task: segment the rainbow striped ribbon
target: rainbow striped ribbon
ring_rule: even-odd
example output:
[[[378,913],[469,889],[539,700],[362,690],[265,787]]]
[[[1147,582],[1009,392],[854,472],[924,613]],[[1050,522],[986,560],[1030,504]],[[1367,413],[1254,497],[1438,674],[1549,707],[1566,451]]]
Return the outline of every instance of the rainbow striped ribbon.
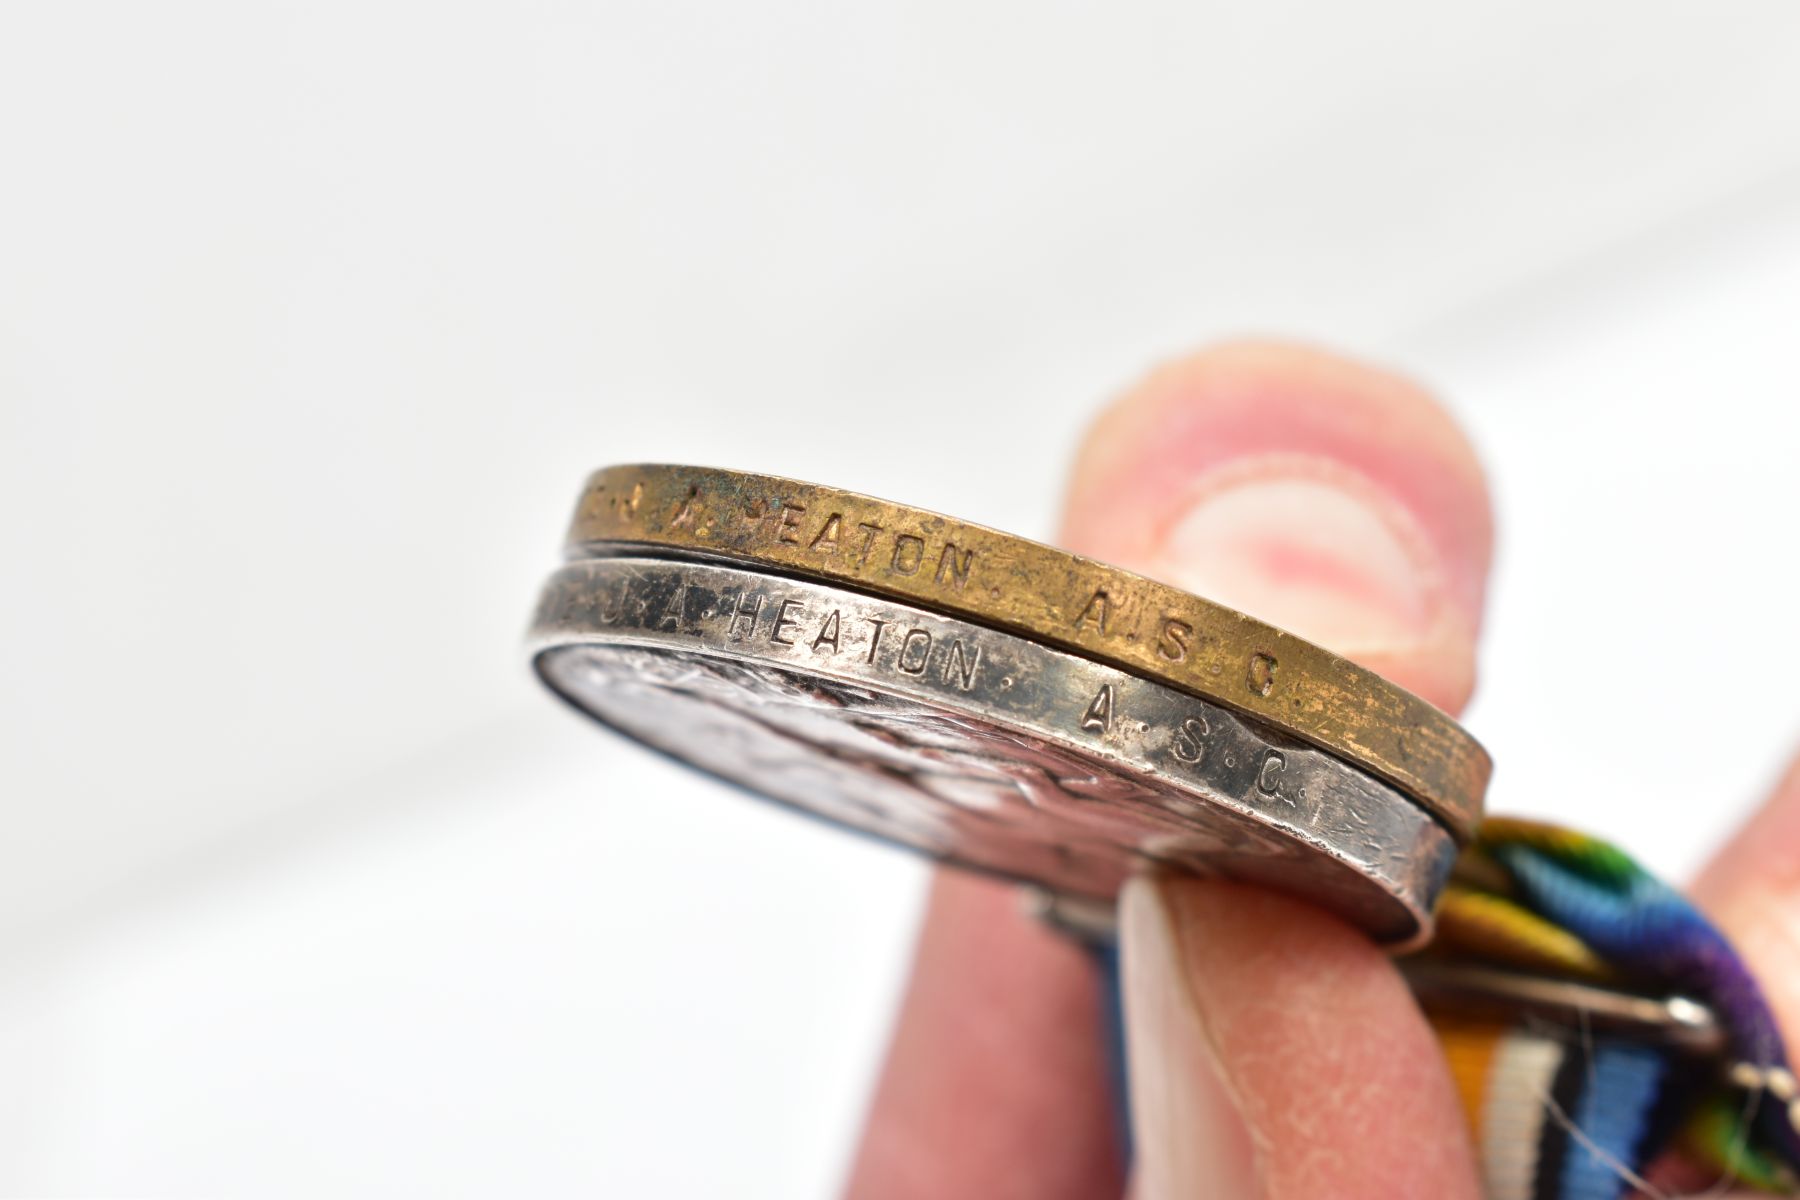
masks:
[[[1722,935],[1688,901],[1609,843],[1558,826],[1492,817],[1461,856],[1438,907],[1435,938],[1427,949],[1401,962],[1440,1039],[1470,1124],[1489,1200],[1615,1200],[1648,1187],[1643,1174],[1671,1150],[1718,1183],[1778,1193],[1800,1191],[1800,1095],[1772,1011],[1745,964]],[[1116,944],[1107,928],[1049,912],[1039,914],[1096,949],[1107,980],[1107,1020],[1122,1145],[1130,1146]]]
[[[1436,938],[1413,967],[1504,971],[1503,978],[1574,985],[1576,991],[1663,1006],[1655,1011],[1691,1017],[1686,1025],[1672,1019],[1666,1036],[1619,1030],[1579,1008],[1573,1020],[1547,1019],[1544,1006],[1509,1013],[1456,1002],[1433,1004],[1428,989],[1421,993],[1446,1053],[1472,1127],[1490,1200],[1615,1200],[1641,1185],[1646,1165],[1674,1146],[1719,1177],[1747,1187],[1790,1193],[1800,1181],[1797,1090],[1773,1013],[1743,961],[1724,938],[1688,901],[1607,842],[1548,824],[1501,818],[1485,821],[1440,901]]]

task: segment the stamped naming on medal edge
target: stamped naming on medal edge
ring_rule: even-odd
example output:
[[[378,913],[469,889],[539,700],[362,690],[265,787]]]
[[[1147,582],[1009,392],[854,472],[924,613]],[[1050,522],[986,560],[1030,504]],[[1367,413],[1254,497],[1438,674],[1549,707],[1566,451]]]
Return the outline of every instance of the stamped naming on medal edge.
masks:
[[[575,707],[620,733],[761,795],[956,864],[1068,894],[1111,899],[1127,877],[1147,866],[1256,882],[1307,898],[1394,947],[1416,946],[1430,934],[1432,907],[1455,859],[1455,841],[1442,823],[1396,788],[1336,756],[1192,694],[1035,640],[860,590],[711,560],[606,555],[569,562],[547,580],[528,642],[540,678]]]
[[[1459,840],[1468,840],[1480,817],[1492,761],[1477,741],[1437,707],[1340,656],[1232,609],[1108,564],[926,510],[795,480],[713,468],[653,464],[604,467],[586,482],[568,538],[570,556],[579,557],[597,544],[621,543],[729,558],[848,584],[1042,639],[1228,706],[1341,757],[1396,785],[1439,818]]]

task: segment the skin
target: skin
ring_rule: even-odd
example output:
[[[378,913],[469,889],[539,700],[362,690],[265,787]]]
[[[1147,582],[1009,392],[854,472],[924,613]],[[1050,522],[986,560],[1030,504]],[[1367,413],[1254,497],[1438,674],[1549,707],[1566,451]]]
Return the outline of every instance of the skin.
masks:
[[[913,972],[846,1189],[849,1200],[1085,1200],[1128,1193],[1136,1199],[1480,1196],[1468,1135],[1436,1042],[1387,957],[1335,917],[1284,896],[1222,881],[1138,879],[1122,897],[1121,938],[1136,1159],[1129,1180],[1112,1132],[1095,981],[1081,954],[1023,914],[1011,888],[947,871],[933,880]],[[1060,540],[1069,548],[1183,585],[1323,643],[1456,713],[1468,701],[1492,545],[1491,511],[1480,465],[1465,437],[1427,392],[1396,375],[1307,347],[1263,342],[1222,345],[1159,368],[1101,413],[1087,434],[1071,474]],[[1757,970],[1791,1040],[1800,1026],[1800,765],[1692,889]]]

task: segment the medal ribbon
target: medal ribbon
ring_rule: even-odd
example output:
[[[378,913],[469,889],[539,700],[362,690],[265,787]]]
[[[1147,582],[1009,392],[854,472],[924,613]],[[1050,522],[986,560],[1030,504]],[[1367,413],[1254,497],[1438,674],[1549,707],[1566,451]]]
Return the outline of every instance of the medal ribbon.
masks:
[[[1437,908],[1435,937],[1427,949],[1401,965],[1497,968],[1531,980],[1576,984],[1628,997],[1671,999],[1705,1016],[1718,1044],[1704,1055],[1680,1040],[1628,1034],[1601,1023],[1551,1022],[1528,1010],[1496,1016],[1486,1007],[1423,997],[1468,1118],[1488,1200],[1618,1200],[1646,1187],[1644,1171],[1670,1149],[1737,1187],[1784,1194],[1800,1191],[1800,1094],[1772,1011],[1742,958],[1692,904],[1610,843],[1554,825],[1507,818],[1487,819],[1461,857]],[[1104,941],[1095,946],[1108,977],[1108,1021],[1117,1096],[1126,1095],[1116,945]],[[1129,1146],[1128,1121],[1121,1105],[1121,1135]]]
[[[1437,910],[1437,933],[1426,958],[1492,965],[1645,995],[1686,997],[1709,1008],[1723,1035],[1723,1063],[1674,1047],[1606,1032],[1575,1036],[1537,1021],[1480,1019],[1441,1008],[1431,1014],[1467,1111],[1491,1200],[1615,1200],[1629,1191],[1647,1164],[1672,1145],[1739,1186],[1791,1193],[1800,1179],[1795,1082],[1773,1013],[1742,959],[1691,903],[1608,842],[1552,825],[1498,817],[1485,822],[1461,858]]]

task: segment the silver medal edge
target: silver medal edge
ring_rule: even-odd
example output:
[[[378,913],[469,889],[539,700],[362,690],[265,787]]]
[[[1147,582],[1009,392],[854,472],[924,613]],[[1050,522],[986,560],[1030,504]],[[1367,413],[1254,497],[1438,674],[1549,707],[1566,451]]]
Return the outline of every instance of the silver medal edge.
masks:
[[[1417,930],[1389,947],[1403,950],[1429,940],[1433,905],[1457,853],[1453,837],[1427,811],[1384,782],[1327,753],[1183,691],[996,629],[850,589],[718,560],[642,555],[607,555],[569,562],[549,576],[526,643],[528,655],[544,683],[590,719],[609,724],[556,684],[543,659],[557,650],[580,645],[623,645],[700,654],[878,689],[968,715],[1155,780],[1203,806],[1224,807],[1356,872],[1406,910]],[[843,653],[841,633],[826,654],[799,636],[802,614],[826,609],[851,616],[839,618],[920,633],[899,643],[902,657],[882,663],[873,645],[867,655]],[[756,617],[693,610],[693,596],[761,597]],[[928,670],[929,658],[905,659],[909,647],[958,644],[969,649],[945,671]],[[688,611],[650,613],[647,599],[659,591],[680,597]],[[1206,731],[1198,761],[1190,762],[1195,740],[1180,742],[1180,730],[1194,720]],[[1221,779],[1220,762],[1234,758],[1262,765]],[[965,670],[970,656],[990,669],[974,681]],[[1091,712],[1099,697],[1107,698],[1104,714]],[[610,588],[618,600],[610,612],[605,601]]]

